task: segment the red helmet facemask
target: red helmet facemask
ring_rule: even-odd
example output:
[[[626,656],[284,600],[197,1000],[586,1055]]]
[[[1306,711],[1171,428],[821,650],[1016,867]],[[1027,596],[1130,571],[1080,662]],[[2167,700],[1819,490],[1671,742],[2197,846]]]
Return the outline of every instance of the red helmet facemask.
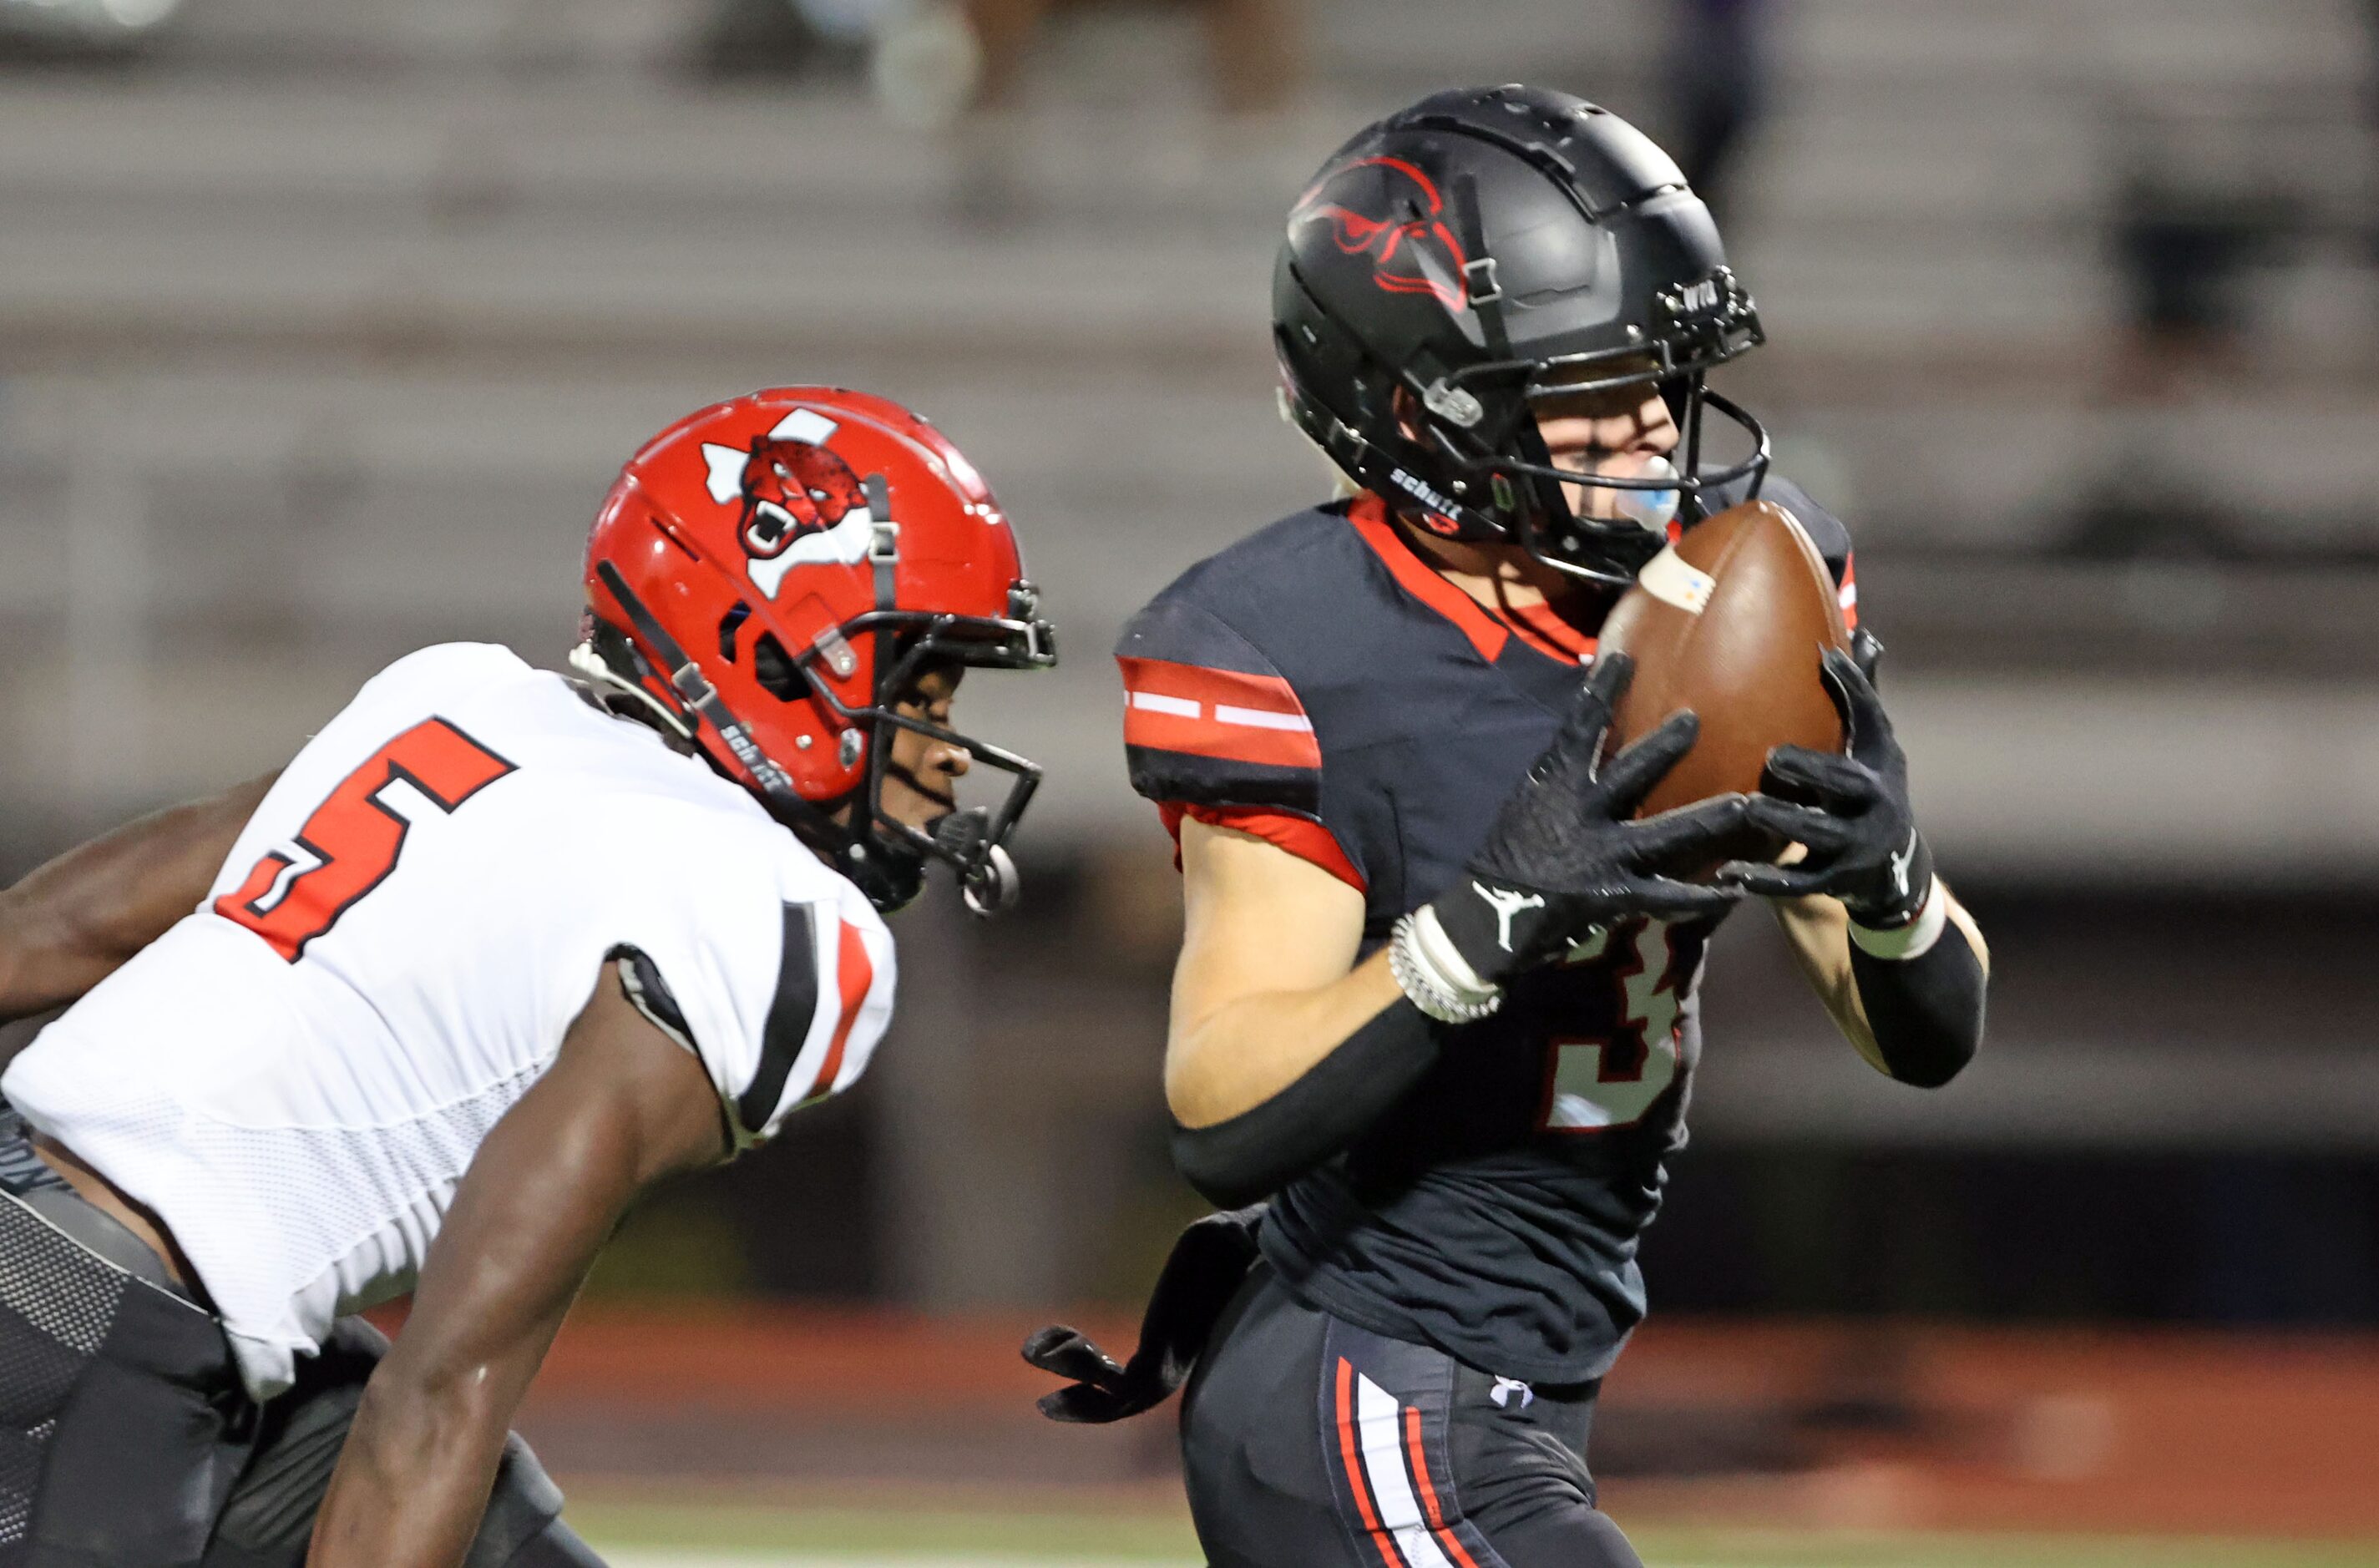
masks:
[[[706,409],[661,432],[627,464],[605,501],[589,540],[586,579],[590,626],[572,662],[584,674],[688,741],[888,911],[915,897],[928,859],[953,866],[970,907],[984,914],[1013,902],[1017,881],[1005,845],[1038,783],[1041,769],[1023,757],[898,710],[922,672],[941,664],[1030,669],[1056,663],[1054,632],[1039,611],[1006,517],[970,463],[924,421],[888,401],[835,388],[769,390]],[[939,741],[1012,778],[1000,806],[952,811],[924,830],[891,818],[880,801],[895,730]]]

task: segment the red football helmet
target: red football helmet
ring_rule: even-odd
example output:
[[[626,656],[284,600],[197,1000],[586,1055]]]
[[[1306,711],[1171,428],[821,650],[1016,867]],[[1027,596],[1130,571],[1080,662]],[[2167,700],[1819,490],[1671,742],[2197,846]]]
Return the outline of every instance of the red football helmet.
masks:
[[[913,898],[929,856],[955,866],[970,906],[984,913],[1013,900],[1015,879],[1004,845],[1037,784],[1041,770],[1024,758],[896,711],[895,702],[930,660],[1012,669],[1053,666],[1056,646],[1005,515],[972,465],[936,429],[895,403],[839,388],[790,388],[761,392],[702,410],[666,429],[630,459],[604,501],[590,538],[586,569],[588,622],[573,667],[695,745],[888,910]],[[928,833],[890,819],[879,804],[890,732],[896,726],[942,740],[1013,776],[1001,807],[950,813]]]

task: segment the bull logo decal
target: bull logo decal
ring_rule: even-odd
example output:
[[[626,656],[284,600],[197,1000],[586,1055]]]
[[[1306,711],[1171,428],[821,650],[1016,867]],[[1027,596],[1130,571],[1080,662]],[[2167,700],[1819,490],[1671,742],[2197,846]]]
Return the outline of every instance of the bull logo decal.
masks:
[[[1300,199],[1290,217],[1291,227],[1314,221],[1331,223],[1336,247],[1347,256],[1368,255],[1377,286],[1390,293],[1432,295],[1449,312],[1466,308],[1469,301],[1467,254],[1443,218],[1443,199],[1435,183],[1417,166],[1402,159],[1381,156],[1356,160],[1328,173]]]
[[[797,409],[744,448],[706,442],[702,446],[707,492],[720,506],[739,506],[738,537],[748,557],[747,573],[763,592],[774,599],[791,568],[805,562],[852,563],[865,557],[875,526],[862,482],[847,462],[827,445],[838,425],[815,410]]]

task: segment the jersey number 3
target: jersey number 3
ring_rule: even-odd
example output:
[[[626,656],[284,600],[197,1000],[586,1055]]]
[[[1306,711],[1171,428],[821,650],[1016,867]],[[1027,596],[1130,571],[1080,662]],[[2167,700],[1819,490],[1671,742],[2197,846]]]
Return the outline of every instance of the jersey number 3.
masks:
[[[393,870],[418,806],[412,796],[449,814],[486,786],[513,771],[515,766],[442,718],[429,718],[404,731],[355,769],[310,815],[287,847],[261,856],[237,889],[215,900],[213,911],[256,933],[291,963]]]
[[[1600,935],[1573,955],[1572,962],[1596,962],[1619,943],[1632,944],[1633,953],[1615,974],[1623,998],[1619,1032],[1597,1039],[1554,1038],[1551,1043],[1540,1127],[1554,1132],[1590,1133],[1624,1128],[1636,1124],[1676,1080],[1680,1067],[1679,1002],[1671,971],[1673,960],[1668,924],[1656,919]]]

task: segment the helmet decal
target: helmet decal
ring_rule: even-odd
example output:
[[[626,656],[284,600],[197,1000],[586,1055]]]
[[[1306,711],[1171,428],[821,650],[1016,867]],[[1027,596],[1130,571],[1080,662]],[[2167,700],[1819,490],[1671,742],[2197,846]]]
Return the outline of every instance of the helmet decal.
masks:
[[[1326,173],[1299,200],[1290,215],[1291,231],[1304,222],[1329,221],[1339,249],[1349,256],[1369,254],[1377,286],[1389,293],[1433,295],[1449,312],[1468,306],[1467,256],[1443,217],[1443,200],[1434,182],[1413,163],[1398,158],[1377,156],[1356,160]],[[1349,175],[1369,167],[1390,171],[1389,184],[1410,187],[1404,199],[1390,202],[1402,215],[1372,216],[1341,200],[1324,199]],[[1347,196],[1368,206],[1379,197],[1369,189],[1360,197]]]
[[[773,599],[791,566],[806,561],[854,562],[867,551],[873,524],[862,483],[848,463],[827,444],[837,424],[810,409],[797,409],[744,449],[705,441],[701,447],[709,495],[721,505],[740,505],[738,537],[749,559],[748,572],[754,583]]]

